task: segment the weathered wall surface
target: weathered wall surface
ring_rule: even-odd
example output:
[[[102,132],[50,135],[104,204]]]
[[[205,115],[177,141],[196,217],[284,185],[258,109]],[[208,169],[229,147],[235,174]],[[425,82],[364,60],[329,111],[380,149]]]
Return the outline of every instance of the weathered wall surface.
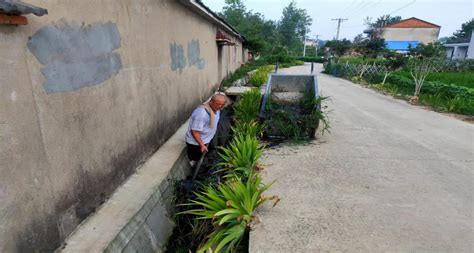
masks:
[[[473,32],[472,31],[471,36],[468,49],[467,56],[468,59],[474,59],[474,29]]]
[[[211,93],[218,83],[218,48],[215,41],[217,27],[173,0],[68,0],[30,0],[29,3],[47,8],[50,15],[42,17],[29,16],[29,25],[16,27],[0,26],[0,204],[0,252],[14,252],[51,251],[120,184],[131,174],[139,163],[156,149],[184,122],[194,106]],[[242,45],[238,42],[236,48],[224,46],[223,73],[229,73],[242,64]]]
[[[425,44],[437,41],[439,35],[440,29],[438,28],[384,28],[383,31],[383,35],[382,35],[385,40],[406,41],[419,41]]]

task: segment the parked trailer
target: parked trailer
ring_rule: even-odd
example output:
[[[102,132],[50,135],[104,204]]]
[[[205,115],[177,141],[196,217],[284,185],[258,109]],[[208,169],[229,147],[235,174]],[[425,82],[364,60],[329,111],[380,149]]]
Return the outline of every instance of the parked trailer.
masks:
[[[274,73],[270,74],[266,85],[266,89],[261,104],[260,117],[269,123],[276,112],[274,105],[278,105],[278,109],[283,107],[290,108],[285,112],[289,113],[306,114],[314,113],[310,110],[303,110],[301,102],[306,96],[310,96],[316,100],[317,102],[319,97],[317,77],[315,74],[303,75],[294,75]],[[319,119],[311,126],[306,126],[304,130],[309,138],[313,139],[319,124]],[[287,138],[281,133],[280,133],[275,129],[272,130],[272,126],[268,126],[269,130],[268,137],[282,139]],[[312,109],[321,112],[321,106],[319,102]],[[305,125],[300,122],[302,127]]]

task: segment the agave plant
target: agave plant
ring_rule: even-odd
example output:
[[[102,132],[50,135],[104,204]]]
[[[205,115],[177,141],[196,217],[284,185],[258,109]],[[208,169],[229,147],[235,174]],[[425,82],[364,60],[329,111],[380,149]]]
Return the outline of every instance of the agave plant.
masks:
[[[254,136],[258,138],[262,137],[263,134],[265,130],[266,126],[265,124],[262,124],[255,120],[253,120],[249,122],[242,121],[238,121],[236,122],[234,127],[232,127],[232,130],[235,136],[236,135]]]
[[[206,242],[199,248],[198,252],[212,251],[213,252],[231,252],[238,246],[243,236],[249,229],[254,219],[253,213],[260,205],[269,200],[274,200],[274,206],[280,200],[275,196],[264,196],[263,192],[267,190],[274,182],[263,186],[261,176],[256,176],[249,178],[245,181],[239,178],[231,180],[217,186],[205,186],[201,192],[195,194],[197,200],[191,200],[192,203],[188,204],[197,206],[198,208],[183,212],[180,214],[189,214],[196,215],[200,219],[211,219],[216,229],[216,230],[209,235]]]
[[[262,156],[263,152],[263,146],[260,145],[258,140],[256,136],[239,134],[240,135],[236,135],[228,147],[221,147],[219,148],[221,152],[218,154],[223,161],[215,165],[218,166],[222,166],[226,170],[231,170],[232,173],[228,175],[232,177],[235,176],[249,178],[253,174],[253,170],[256,166],[258,162],[258,159]]]
[[[259,114],[260,104],[261,95],[259,89],[254,88],[242,94],[239,100],[234,107],[235,116],[238,121],[246,122],[250,122],[257,119]]]

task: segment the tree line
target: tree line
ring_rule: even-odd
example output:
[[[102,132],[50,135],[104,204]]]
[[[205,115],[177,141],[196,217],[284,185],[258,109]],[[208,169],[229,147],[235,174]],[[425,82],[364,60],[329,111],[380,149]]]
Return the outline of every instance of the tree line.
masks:
[[[309,34],[312,22],[312,18],[308,14],[305,9],[298,8],[295,1],[291,1],[282,11],[282,15],[278,21],[266,19],[263,14],[247,9],[242,0],[225,0],[225,5],[222,10],[218,15],[244,35],[247,41],[246,46],[250,51],[256,55],[272,55],[284,53],[293,56],[300,56],[303,49],[303,41],[305,34]]]

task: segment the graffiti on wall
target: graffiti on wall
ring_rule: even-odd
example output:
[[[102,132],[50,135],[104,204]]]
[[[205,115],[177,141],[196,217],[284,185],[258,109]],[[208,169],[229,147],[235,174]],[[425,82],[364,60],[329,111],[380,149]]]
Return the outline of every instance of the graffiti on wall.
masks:
[[[203,58],[201,58],[200,53],[200,47],[199,40],[193,40],[188,43],[188,54],[187,52],[188,58],[188,65],[191,66],[195,66],[199,69],[203,69],[205,67],[205,63]]]
[[[74,23],[70,23],[62,21],[57,24],[45,26],[38,30],[30,39],[27,44],[30,51],[43,66],[40,70],[45,78],[43,86],[47,93],[67,92],[77,90],[85,87],[94,86],[102,83],[118,73],[122,68],[122,64],[120,55],[113,51],[121,47],[121,38],[116,24],[111,22],[103,23],[96,23],[88,25],[78,25]]]
[[[179,70],[180,74],[185,67],[186,65],[186,59],[184,55],[184,51],[183,46],[175,43],[172,43],[170,47],[171,58],[172,60],[171,67],[173,71]]]
[[[171,66],[172,71],[179,71],[180,74],[186,66],[186,61],[189,67],[196,66],[200,70],[205,69],[205,59],[201,58],[200,51],[200,45],[199,40],[191,40],[187,45],[187,59],[184,53],[184,49],[182,45],[174,43],[170,44]]]

